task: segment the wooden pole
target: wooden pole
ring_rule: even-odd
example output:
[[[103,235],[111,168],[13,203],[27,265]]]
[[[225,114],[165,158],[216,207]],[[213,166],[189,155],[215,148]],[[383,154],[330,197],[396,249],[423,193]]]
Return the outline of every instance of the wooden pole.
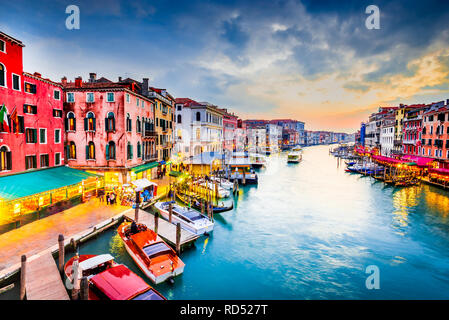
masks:
[[[169,206],[169,222],[172,223],[172,209],[173,211],[172,207],[172,203],[170,201]]]
[[[26,259],[27,261],[26,255],[22,255],[21,258],[21,265],[20,284],[20,300],[24,300],[25,299],[26,289]]]
[[[180,254],[181,248],[181,225],[179,221],[176,226],[176,250],[178,255]]]
[[[89,282],[87,278],[87,277],[83,276],[81,280],[81,300],[89,300]]]
[[[59,271],[62,275],[63,274],[65,254],[64,241],[64,236],[61,234],[59,234],[58,239],[59,248],[58,261]]]
[[[77,254],[76,253],[72,266],[72,300],[78,300],[79,296],[80,287],[79,274],[79,258]]]
[[[156,211],[154,215],[154,231],[157,235],[158,231],[158,224],[159,216],[159,212]]]
[[[138,222],[139,214],[139,210],[140,196],[139,191],[136,191],[135,208],[135,219],[134,219],[137,224]]]

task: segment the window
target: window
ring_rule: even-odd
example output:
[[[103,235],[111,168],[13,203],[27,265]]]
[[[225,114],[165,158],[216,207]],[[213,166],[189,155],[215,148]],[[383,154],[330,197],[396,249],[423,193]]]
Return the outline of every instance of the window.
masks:
[[[48,167],[49,165],[49,155],[47,154],[44,154],[40,155],[40,166],[41,168]]]
[[[72,140],[66,147],[67,159],[72,160],[76,159],[76,146],[74,142]]]
[[[22,116],[18,116],[18,123],[11,121],[12,123],[12,129],[13,133],[24,133],[25,129],[24,124],[24,117]],[[17,127],[18,125],[18,129]]]
[[[53,109],[53,117],[58,118],[62,118],[62,110],[57,109]]]
[[[86,147],[86,160],[94,160],[95,158],[95,146],[93,142],[91,140]]]
[[[6,87],[6,70],[3,64],[0,63],[0,86]]]
[[[26,128],[25,132],[26,134],[26,143],[37,143],[37,129],[30,128]]]
[[[110,141],[106,146],[106,160],[115,160],[116,156],[116,150],[115,143],[112,141]]]
[[[12,169],[11,152],[6,146],[2,146],[0,149],[0,171],[10,170]]]
[[[127,149],[127,159],[130,160],[133,158],[133,147],[130,142],[128,142]]]
[[[89,103],[93,103],[94,101],[94,93],[88,92],[90,93],[86,93],[86,102]]]
[[[61,153],[55,153],[55,166],[57,166],[61,164]]]
[[[181,124],[182,119],[181,115],[177,115],[177,123]]]
[[[25,158],[26,170],[34,168],[37,168],[37,164],[36,155],[29,155],[31,156],[26,156]]]
[[[40,144],[46,144],[47,142],[47,129],[45,128],[40,128],[39,131]]]
[[[141,105],[143,109],[145,106],[145,101],[143,100],[141,100]]]
[[[139,98],[136,98],[136,105],[139,106]]]
[[[60,91],[58,90],[54,90],[54,99],[56,100],[60,100]]]
[[[142,157],[141,143],[139,141],[137,144],[137,157],[140,158]]]
[[[196,121],[201,121],[201,114],[202,113],[198,112],[196,114]]]
[[[67,117],[65,120],[65,130],[68,131],[76,131],[76,120],[75,115],[73,112],[69,112],[67,115]]]
[[[6,53],[6,45],[4,41],[2,40],[0,40],[0,52]]]
[[[113,102],[115,101],[114,97],[114,93],[113,92],[109,92],[108,94],[107,92],[107,102]]]
[[[68,92],[67,95],[67,102],[71,103],[74,102],[75,102],[75,100],[74,93],[72,92]]]
[[[12,74],[12,86],[14,90],[20,91],[20,76],[16,74]]]
[[[141,123],[139,118],[137,115],[136,126],[136,131],[137,133],[141,133]]]
[[[130,101],[130,96],[127,92],[126,97],[126,102],[129,103]]]
[[[55,144],[57,144],[61,142],[61,130],[59,129],[55,129],[54,134],[54,140]]]
[[[126,131],[131,132],[132,130],[132,123],[131,118],[129,113],[127,113],[126,124]]]
[[[24,91],[27,93],[34,94],[36,94],[36,86],[35,84],[31,84],[31,83],[26,82],[24,83],[25,89]]]
[[[178,105],[177,108],[178,111],[181,111],[182,109],[182,105]]]
[[[114,132],[115,130],[115,116],[113,112],[109,112],[105,120],[105,128],[107,132]]]
[[[93,112],[89,112],[88,111],[87,116],[84,120],[84,130],[87,131],[92,132],[96,131],[96,121],[95,116]]]
[[[23,112],[26,114],[37,114],[37,106],[34,105],[24,104],[23,108]]]

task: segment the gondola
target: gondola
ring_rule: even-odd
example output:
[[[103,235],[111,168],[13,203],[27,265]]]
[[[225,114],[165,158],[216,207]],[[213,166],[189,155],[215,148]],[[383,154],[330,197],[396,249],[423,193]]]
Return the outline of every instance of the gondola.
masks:
[[[185,194],[181,194],[178,192],[176,192],[176,196],[180,201],[186,205],[190,205],[190,207],[199,211],[201,211],[201,205],[200,200],[201,202],[201,197],[197,196],[190,196]],[[224,202],[222,206],[213,206],[213,213],[216,214],[232,210],[234,205],[232,201],[230,206],[224,206]]]

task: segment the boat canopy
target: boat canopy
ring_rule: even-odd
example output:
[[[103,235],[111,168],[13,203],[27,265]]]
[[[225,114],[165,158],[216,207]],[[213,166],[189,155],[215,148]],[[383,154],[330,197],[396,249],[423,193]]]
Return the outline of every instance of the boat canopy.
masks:
[[[171,248],[167,246],[164,242],[161,242],[153,244],[147,246],[143,248],[143,250],[145,253],[150,259],[160,255],[167,254],[171,254],[172,252]]]
[[[203,217],[200,213],[195,210],[185,210],[187,211],[180,212],[180,213],[188,218],[193,221],[203,218]]]
[[[149,289],[150,287],[146,282],[133,272],[123,265],[120,265],[110,268],[99,274],[98,274],[91,278],[92,283],[110,299],[113,300],[128,300]]]
[[[106,262],[114,260],[113,256],[109,254],[101,254],[85,260],[79,263],[79,266],[81,270],[88,270],[96,267]]]
[[[157,184],[148,180],[149,179],[143,178],[142,179],[138,179],[134,181],[131,182],[132,184],[138,188],[139,188],[143,189],[153,185],[157,186]]]
[[[163,300],[165,299],[153,290],[155,289],[151,289],[133,298],[132,300]]]

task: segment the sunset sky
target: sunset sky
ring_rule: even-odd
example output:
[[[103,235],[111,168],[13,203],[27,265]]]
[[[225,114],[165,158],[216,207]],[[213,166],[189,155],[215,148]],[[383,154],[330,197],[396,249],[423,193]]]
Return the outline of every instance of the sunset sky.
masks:
[[[198,101],[207,101],[230,109],[243,118],[293,118],[306,122],[306,129],[354,132],[362,121],[378,107],[412,103],[427,103],[449,99],[449,1],[321,1],[317,0],[291,1],[119,1],[10,1],[0,0],[2,4],[0,30],[25,42],[24,69],[29,72],[37,71],[58,82],[63,75],[72,80],[79,75],[86,79],[91,71],[115,81],[118,76],[140,79],[149,76],[151,85],[167,89],[174,97],[189,97]],[[65,7],[71,4],[79,5],[81,13],[81,30],[67,30],[65,26]],[[373,3],[381,9],[380,30],[368,30],[365,26],[366,15],[365,8]]]

